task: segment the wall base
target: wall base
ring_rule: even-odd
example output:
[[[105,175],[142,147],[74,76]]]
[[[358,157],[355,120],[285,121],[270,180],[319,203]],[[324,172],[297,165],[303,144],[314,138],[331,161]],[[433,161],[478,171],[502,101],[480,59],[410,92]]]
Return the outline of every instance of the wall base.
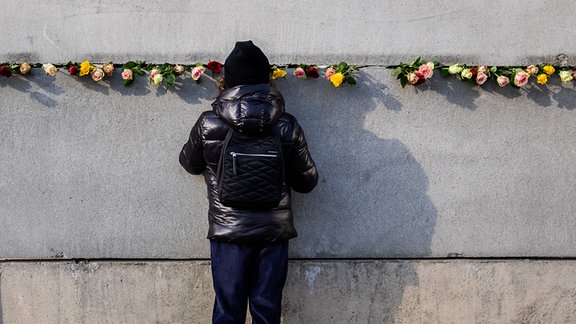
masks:
[[[284,323],[561,323],[576,322],[576,261],[572,260],[341,260],[335,261],[291,260],[288,283],[285,290]],[[141,261],[40,262],[0,262],[0,324],[45,323],[209,323],[213,299],[209,261]]]

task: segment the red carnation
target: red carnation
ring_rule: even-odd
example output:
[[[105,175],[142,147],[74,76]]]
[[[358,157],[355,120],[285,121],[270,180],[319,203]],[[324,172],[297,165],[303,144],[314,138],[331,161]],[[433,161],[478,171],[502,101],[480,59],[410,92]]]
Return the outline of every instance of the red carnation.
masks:
[[[73,65],[69,67],[69,74],[72,75],[77,75],[78,71],[79,70],[77,66]]]
[[[1,66],[0,69],[0,76],[7,77],[8,77],[12,76],[12,72],[9,66]]]
[[[216,61],[211,61],[207,63],[208,70],[209,69],[214,73],[218,74],[221,73],[222,69],[222,64]]]
[[[313,78],[317,78],[319,77],[319,73],[317,68],[315,67],[309,67],[307,72],[307,76]]]

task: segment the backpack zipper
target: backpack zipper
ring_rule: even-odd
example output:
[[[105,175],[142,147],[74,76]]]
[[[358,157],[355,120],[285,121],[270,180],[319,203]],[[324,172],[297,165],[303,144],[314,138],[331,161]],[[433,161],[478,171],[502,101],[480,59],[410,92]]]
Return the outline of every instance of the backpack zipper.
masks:
[[[237,157],[240,156],[265,157],[268,158],[274,158],[278,157],[278,154],[255,153],[246,153],[234,152],[230,152],[232,159],[233,174],[237,176]]]

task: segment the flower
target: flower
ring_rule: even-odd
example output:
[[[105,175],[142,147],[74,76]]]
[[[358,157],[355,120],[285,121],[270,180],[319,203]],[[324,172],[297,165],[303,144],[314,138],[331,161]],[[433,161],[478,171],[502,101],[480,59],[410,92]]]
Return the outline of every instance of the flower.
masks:
[[[458,74],[462,72],[463,71],[463,67],[458,64],[453,64],[448,67],[448,72],[451,74]]]
[[[335,72],[329,79],[331,83],[336,87],[340,86],[343,82],[344,80],[344,75],[340,72]]]
[[[407,75],[408,83],[414,86],[416,86],[424,82],[425,82],[425,76],[421,73],[419,72],[413,73],[412,72]]]
[[[508,77],[504,76],[498,76],[497,81],[498,85],[501,87],[503,87],[509,84],[510,81]]]
[[[95,67],[90,64],[89,61],[85,61],[80,64],[80,71],[79,76],[84,76],[89,74]]]
[[[103,69],[99,67],[97,67],[91,72],[91,76],[94,81],[99,81],[103,79],[105,75],[105,73]]]
[[[29,63],[25,62],[19,66],[19,70],[22,75],[24,75],[31,71],[31,65]]]
[[[133,80],[133,71],[130,69],[124,69],[122,73],[121,74],[123,80]]]
[[[114,70],[114,64],[112,63],[108,63],[103,65],[102,69],[106,76],[111,76],[113,74]]]
[[[468,68],[466,68],[461,71],[461,77],[464,79],[470,79],[474,76],[473,75],[472,69]]]
[[[537,76],[537,83],[542,84],[546,84],[548,81],[548,77],[546,73],[542,73]]]
[[[307,71],[307,75],[312,78],[318,78],[319,76],[318,68],[314,66],[310,66]]]
[[[330,74],[333,74],[328,78],[336,88],[337,87],[344,83],[356,84],[356,79],[350,74],[359,69],[355,66],[350,66],[347,62],[342,61],[336,65],[329,66],[325,72],[325,77]]]
[[[197,66],[193,68],[191,74],[192,72],[192,79],[196,81],[198,81],[205,71],[205,67],[203,66]]]
[[[529,65],[526,69],[526,73],[527,72],[531,75],[537,75],[539,72],[539,68],[537,66],[533,65]]]
[[[160,73],[155,73],[152,79],[152,81],[153,81],[155,85],[160,85],[158,84],[162,83],[163,79],[163,75]]]
[[[160,70],[157,68],[153,68],[150,72],[150,79],[153,81],[156,75],[159,74],[160,74]]]
[[[419,73],[425,78],[427,79],[432,77],[433,75],[433,70],[434,66],[432,62],[432,67],[428,64],[424,64],[419,67],[418,72]]]
[[[47,75],[54,76],[55,76],[58,70],[58,68],[52,64],[48,64],[50,63],[46,64],[43,64],[42,66],[45,71]]]
[[[174,66],[173,66],[172,70],[175,74],[179,75],[183,74],[185,70],[184,66],[180,65],[176,65]]]
[[[514,84],[519,87],[521,87],[527,84],[529,76],[525,71],[522,70],[517,72],[516,73],[514,77]]]
[[[554,73],[555,71],[554,67],[550,65],[545,65],[543,68],[544,72],[548,75],[550,75]]]
[[[480,74],[485,73],[483,74],[488,74],[489,72],[489,70],[487,66],[483,65],[484,66],[478,66],[477,69],[477,73]]]
[[[427,62],[419,57],[419,58],[408,64],[402,63],[398,66],[392,71],[392,75],[397,77],[400,81],[403,88],[407,84],[416,86],[425,82],[425,80],[433,76],[433,71],[438,63],[431,62],[429,61]],[[447,69],[443,67],[442,72],[447,71]]]
[[[305,70],[301,67],[297,67],[294,71],[293,74],[295,77],[300,78],[306,78],[306,74]]]
[[[274,66],[271,78],[274,80],[278,78],[284,78],[287,73],[282,69]]]
[[[174,65],[169,63],[165,63],[161,65],[148,66],[144,68],[150,72],[149,80],[156,85],[160,85],[165,79],[167,89],[173,85],[176,80],[177,75],[174,70]],[[137,64],[133,62],[128,62],[131,64],[126,64],[122,67],[130,69],[134,72],[142,75],[145,74],[140,68],[141,62]],[[126,85],[130,84],[132,80],[124,80],[125,84]],[[200,62],[195,66],[203,66]],[[186,68],[183,69],[186,70]]]
[[[207,64],[208,69],[212,71],[212,73],[218,74],[222,72],[222,64],[216,61],[209,61]]]
[[[0,76],[7,77],[13,76],[12,75],[12,71],[9,66],[0,66]]]
[[[478,85],[482,85],[487,81],[489,77],[487,73],[478,73],[476,77],[476,82]]]
[[[72,66],[69,66],[68,71],[70,75],[77,75],[79,70],[78,66],[74,65],[70,65]]]
[[[131,84],[134,80],[134,73],[141,75],[145,75],[145,73],[142,69],[142,62],[137,63],[133,61],[130,61],[125,63],[122,67],[123,70],[122,75],[124,85],[127,86]]]
[[[567,82],[572,80],[573,79],[572,74],[573,71],[569,70],[561,70],[559,73],[560,78],[562,82]]]
[[[329,78],[332,77],[336,72],[337,71],[333,68],[331,67],[327,67],[329,68],[325,69],[325,73],[324,77],[327,79],[331,79]]]

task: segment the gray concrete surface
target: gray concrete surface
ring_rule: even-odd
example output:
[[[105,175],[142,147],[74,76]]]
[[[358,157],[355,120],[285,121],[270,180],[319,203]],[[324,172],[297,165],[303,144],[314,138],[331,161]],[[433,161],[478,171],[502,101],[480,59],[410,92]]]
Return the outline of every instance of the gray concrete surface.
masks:
[[[325,80],[301,80],[293,78],[278,81],[278,87],[285,95],[288,111],[297,116],[303,126],[322,178],[316,190],[307,195],[295,195],[295,212],[299,238],[293,241],[292,256],[302,258],[444,257],[449,256],[488,257],[542,256],[565,257],[576,256],[574,208],[576,168],[574,99],[576,94],[572,84],[562,85],[557,79],[545,87],[533,84],[523,90],[487,85],[481,88],[437,75],[426,86],[402,89],[386,68],[365,68],[359,72],[359,85],[335,88]],[[124,88],[119,77],[97,84],[89,79],[78,79],[61,72],[54,79],[36,71],[31,77],[0,79],[3,102],[0,118],[0,216],[0,257],[10,258],[207,258],[205,189],[203,179],[186,174],[178,163],[178,154],[195,119],[214,97],[213,81],[205,79],[199,86],[189,78],[181,80],[169,91],[151,85],[142,77],[132,87]]]
[[[276,83],[286,97],[287,107],[302,123],[322,178],[317,189],[309,195],[294,195],[298,238],[292,241],[290,273],[285,296],[284,323],[576,323],[576,277],[574,259],[576,252],[574,140],[576,89],[555,79],[547,87],[534,84],[520,90],[487,85],[480,88],[436,75],[425,86],[402,89],[385,66],[411,61],[419,56],[449,63],[512,65],[547,63],[576,65],[572,1],[374,1],[248,1],[74,1],[74,9],[64,0],[47,1],[4,1],[0,62],[65,63],[69,61],[183,63],[223,61],[236,40],[253,39],[268,55],[272,63],[334,64],[342,60],[369,67],[358,72],[359,85],[335,88],[325,80],[299,80],[289,77]],[[168,91],[139,78],[132,87],[124,88],[118,75],[99,84],[60,73],[53,79],[37,68],[31,76],[0,79],[0,323],[208,323],[212,301],[206,233],[206,205],[203,179],[185,174],[176,158],[193,122],[215,97],[214,83],[206,79],[198,85],[189,78],[180,80]],[[438,260],[447,257],[481,257],[486,259]],[[542,260],[513,258],[531,256],[546,257]],[[99,260],[73,263],[70,258]]]
[[[0,62],[27,59],[34,61],[60,63],[89,60],[98,62],[136,60],[159,63],[168,62],[193,63],[197,60],[224,59],[235,41],[241,39],[253,39],[266,49],[274,63],[305,63],[332,64],[344,60],[357,64],[374,64],[387,65],[410,61],[421,55],[436,59],[474,64],[504,65],[525,64],[539,61],[575,63],[576,45],[573,40],[576,33],[572,27],[573,2],[569,0],[543,1],[534,0],[524,1],[491,0],[487,1],[447,0],[398,2],[389,0],[322,1],[192,1],[180,0],[167,2],[158,0],[140,1],[80,0],[71,8],[69,2],[61,0],[45,2],[26,0],[2,2],[6,15],[0,39],[3,48],[0,54]]]
[[[576,322],[576,264],[572,261],[499,260],[485,261],[462,260],[442,261],[374,261],[292,261],[284,297],[284,323],[320,324],[343,323],[571,323]],[[208,261],[151,262],[101,262],[77,263],[76,262],[0,263],[0,323],[7,324],[41,323],[45,324],[100,323],[146,324],[151,323],[210,323],[212,295]]]

